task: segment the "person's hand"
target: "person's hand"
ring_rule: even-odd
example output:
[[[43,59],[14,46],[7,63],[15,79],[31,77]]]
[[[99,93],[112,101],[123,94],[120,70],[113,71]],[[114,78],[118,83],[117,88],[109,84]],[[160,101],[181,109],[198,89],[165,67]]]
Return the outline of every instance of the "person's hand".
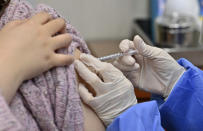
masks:
[[[115,61],[114,60],[114,65],[118,68],[123,71],[127,78],[129,78],[135,87],[137,87],[147,91],[161,95],[164,97],[167,97],[174,86],[179,79],[182,75],[184,73],[185,69],[176,62],[168,53],[161,49],[147,45],[139,36],[135,36],[134,41],[126,40],[122,41],[119,46],[121,50],[121,51],[126,52],[131,49],[137,49],[139,53],[133,56],[126,56],[122,57]]]
[[[20,20],[11,22],[4,26],[4,27],[0,32],[0,84],[1,92],[8,102],[9,102],[14,95],[18,87],[22,82],[40,74],[49,69],[56,66],[62,66],[71,64],[74,60],[72,56],[68,55],[60,54],[56,53],[56,50],[64,47],[68,47],[72,40],[71,36],[68,34],[55,35],[60,32],[64,32],[65,26],[65,21],[62,19],[53,19],[49,14],[45,13],[40,13],[27,20]]]
[[[136,97],[134,93],[134,89],[132,83],[123,75],[121,71],[120,71],[111,64],[99,61],[98,59],[93,57],[93,56],[85,54],[81,54],[80,61],[78,60],[75,61],[75,67],[77,71],[84,81],[85,80],[95,91],[97,96],[93,96],[84,85],[80,83],[79,86],[79,93],[83,101],[87,104],[96,112],[99,117],[104,123],[106,126],[110,124],[118,115],[131,106],[137,103],[137,101]],[[90,71],[88,67],[92,68],[96,73]]]
[[[54,51],[63,47],[68,47],[72,40],[70,35],[68,34],[57,35],[55,34],[65,29],[65,21],[62,19],[52,19],[50,15],[46,13],[39,13],[28,20],[18,21],[14,21],[7,24],[0,32],[0,57],[1,69],[3,64],[6,68],[7,66],[9,70],[16,70],[12,73],[21,73],[17,75],[22,77],[23,80],[29,79],[55,66],[61,66],[71,64],[73,61],[73,57],[69,55],[58,54]]]

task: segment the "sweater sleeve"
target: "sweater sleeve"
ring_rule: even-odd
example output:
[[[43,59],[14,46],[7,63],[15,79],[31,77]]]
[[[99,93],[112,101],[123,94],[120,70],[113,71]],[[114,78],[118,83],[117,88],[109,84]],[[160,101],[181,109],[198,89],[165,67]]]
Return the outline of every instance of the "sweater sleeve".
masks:
[[[2,96],[0,94],[0,131],[8,131],[6,130],[13,131],[19,131],[21,130],[21,126],[20,124],[11,112],[6,102]]]

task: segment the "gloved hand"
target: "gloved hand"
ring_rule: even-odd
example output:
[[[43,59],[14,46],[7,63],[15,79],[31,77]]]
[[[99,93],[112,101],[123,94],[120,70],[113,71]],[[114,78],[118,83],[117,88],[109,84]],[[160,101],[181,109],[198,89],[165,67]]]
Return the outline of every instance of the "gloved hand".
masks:
[[[80,59],[82,61],[76,60],[75,63],[75,67],[77,71],[84,81],[85,80],[94,89],[96,93],[95,97],[90,93],[84,85],[80,83],[79,86],[79,93],[83,101],[91,107],[97,114],[104,123],[107,127],[113,120],[115,118],[125,110],[131,106],[137,103],[137,101],[136,97],[134,93],[134,88],[131,82],[123,75],[121,71],[120,71],[111,64],[99,61],[98,59],[93,57],[93,56],[85,54],[81,54]],[[94,73],[87,68],[90,67],[94,69],[96,73]]]
[[[133,56],[126,56],[122,57],[115,61],[114,60],[114,65],[121,70],[122,70],[126,77],[130,79],[134,86],[142,89],[149,92],[158,94],[164,96],[162,97],[167,97],[176,83],[182,75],[184,73],[185,69],[176,62],[168,53],[161,49],[147,45],[139,36],[135,36],[134,41],[126,40],[122,41],[119,46],[122,51],[126,52],[130,49],[134,49],[138,50],[139,53]]]

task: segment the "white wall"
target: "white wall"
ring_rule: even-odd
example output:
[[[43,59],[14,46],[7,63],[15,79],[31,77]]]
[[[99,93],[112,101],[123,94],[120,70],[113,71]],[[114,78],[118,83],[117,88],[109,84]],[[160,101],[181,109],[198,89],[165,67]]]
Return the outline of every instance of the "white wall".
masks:
[[[80,31],[84,38],[89,40],[90,39],[112,39],[123,38],[128,37],[129,34],[132,21],[135,17],[143,18],[148,17],[149,0],[27,0],[29,1],[35,5],[38,3],[45,3],[53,7],[67,19]]]

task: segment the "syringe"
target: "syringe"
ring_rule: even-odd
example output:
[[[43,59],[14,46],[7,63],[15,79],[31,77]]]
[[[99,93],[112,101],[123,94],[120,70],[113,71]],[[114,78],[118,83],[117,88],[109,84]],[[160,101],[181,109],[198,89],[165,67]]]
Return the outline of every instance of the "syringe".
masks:
[[[105,56],[98,58],[100,61],[105,61],[117,58],[122,56],[133,55],[138,54],[138,51],[136,50],[129,50],[128,52],[124,53],[120,52],[122,53],[117,53],[106,56]]]

